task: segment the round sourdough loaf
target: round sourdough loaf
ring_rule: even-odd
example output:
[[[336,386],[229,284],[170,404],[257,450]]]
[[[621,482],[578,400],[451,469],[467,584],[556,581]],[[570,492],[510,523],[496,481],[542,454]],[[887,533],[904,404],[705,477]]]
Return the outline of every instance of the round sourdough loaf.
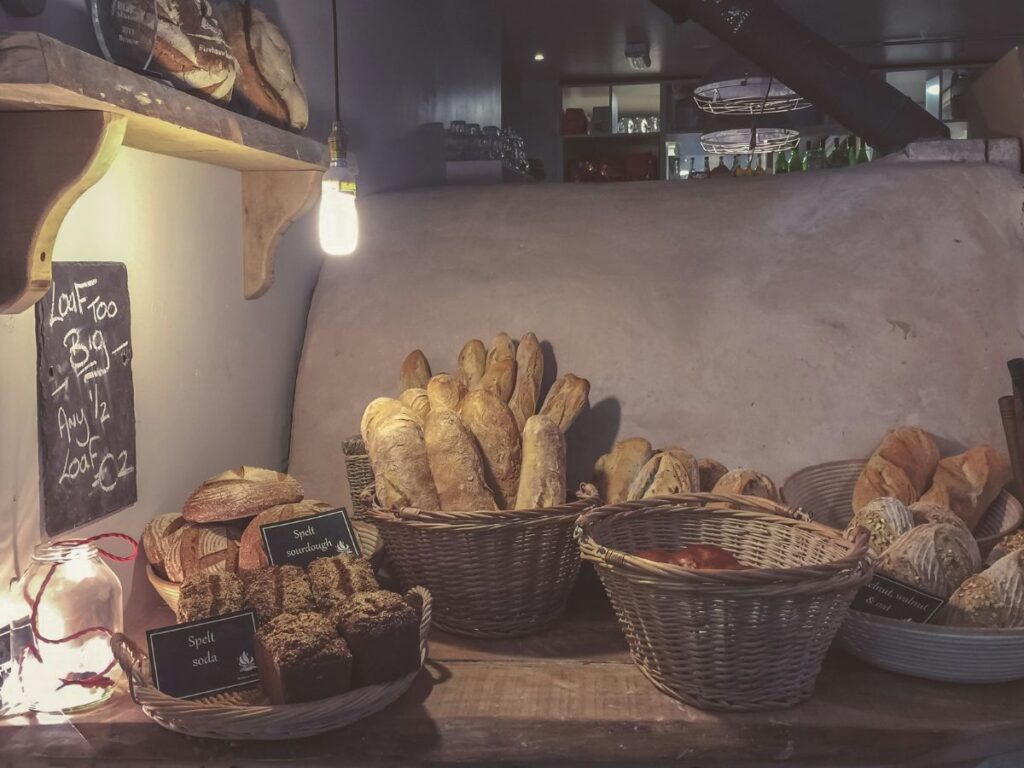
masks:
[[[212,524],[210,525],[193,525],[183,528],[180,536],[173,539],[173,546],[177,548],[183,580],[201,572],[237,572],[240,533],[235,527],[227,525]]]
[[[157,0],[158,28],[153,54],[153,62],[156,68],[188,90],[204,94],[215,100],[226,102],[230,100],[235,81],[238,64],[227,43],[219,23],[208,0]]]
[[[167,543],[176,532],[189,525],[179,513],[167,513],[155,517],[144,526],[142,538],[143,548],[149,563],[159,575],[167,576],[165,564]]]
[[[184,505],[182,515],[187,521],[200,523],[221,522],[251,517],[268,508],[282,504],[300,501],[303,497],[302,485],[293,476],[273,470],[248,466],[242,466],[222,473],[207,480],[189,496]]]
[[[713,493],[733,494],[754,496],[776,501],[780,500],[778,491],[774,483],[767,475],[748,469],[735,469],[728,472],[718,480],[713,489]]]
[[[876,561],[876,571],[935,596],[947,598],[969,577],[981,568],[981,558],[977,543],[971,534],[962,527],[940,523],[931,523],[915,527],[900,536]]]
[[[261,526],[307,517],[329,511],[333,508],[329,503],[307,499],[299,502],[275,506],[261,512],[248,523],[241,536],[239,546],[238,565],[239,571],[248,571],[268,565],[269,561],[262,541]]]
[[[949,625],[992,628],[1012,628],[1024,626],[1024,551],[1019,550],[1008,553],[984,571],[966,579],[952,595],[945,611],[944,621]]]
[[[710,492],[721,478],[729,471],[728,467],[714,459],[708,458],[702,458],[698,460],[699,484],[699,490],[703,492]]]
[[[859,528],[863,527],[868,530],[870,537],[870,547],[876,554],[886,551],[897,538],[914,527],[914,519],[907,507],[897,499],[885,497],[870,502],[854,513],[845,531],[846,538],[853,541]]]

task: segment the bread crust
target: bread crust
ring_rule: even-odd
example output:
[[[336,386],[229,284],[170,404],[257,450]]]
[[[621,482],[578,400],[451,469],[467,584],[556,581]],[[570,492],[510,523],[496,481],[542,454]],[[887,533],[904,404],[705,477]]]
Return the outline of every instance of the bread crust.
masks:
[[[426,420],[425,431],[426,452],[441,511],[471,511],[494,510],[498,508],[493,494],[487,486],[484,475],[483,462],[473,436],[454,409],[432,409]]]
[[[368,426],[366,438],[367,451],[373,468],[378,499],[385,508],[408,507],[430,510],[435,510],[440,508],[428,461],[423,427],[415,413],[399,403],[397,409],[393,408],[371,420]]]
[[[548,508],[564,504],[566,500],[566,452],[564,435],[558,425],[544,415],[538,414],[528,418],[523,431],[523,448],[522,469],[515,504],[516,509]]]
[[[528,332],[520,340],[516,353],[516,378],[509,405],[521,433],[528,418],[536,413],[544,370],[544,359],[538,338],[534,333]]]
[[[601,456],[595,465],[594,481],[601,499],[608,504],[616,504],[626,500],[631,484],[645,464],[653,457],[654,453],[650,442],[643,438],[630,438],[615,443],[611,452]]]
[[[409,353],[403,361],[400,372],[399,388],[400,392],[413,388],[426,388],[427,384],[431,377],[431,369],[426,357],[421,350],[417,349]]]
[[[948,507],[963,520],[972,532],[979,524],[985,512],[1009,480],[1010,472],[1008,461],[997,451],[989,445],[979,445],[961,454],[944,458],[939,462],[930,489],[921,497],[922,501],[937,503]]]
[[[566,433],[578,417],[589,404],[590,381],[569,373],[556,380],[548,394],[540,412],[553,420]]]
[[[775,501],[779,501],[779,494],[775,483],[765,474],[748,469],[739,468],[729,471],[718,480],[713,489],[712,493],[745,495],[763,498]]]
[[[493,492],[499,509],[514,509],[519,486],[522,463],[522,448],[519,428],[511,410],[500,398],[485,390],[477,390],[467,394],[461,403],[460,414],[465,425],[475,439],[480,451],[487,485]]]
[[[303,487],[295,478],[285,473],[258,467],[242,466],[209,478],[193,492],[185,502],[182,514],[187,521],[201,523],[220,522],[251,517],[272,506],[299,501],[303,498]]]
[[[334,507],[325,502],[307,499],[299,502],[275,506],[263,511],[251,520],[243,531],[239,542],[238,563],[238,570],[243,571],[253,570],[270,564],[262,539],[261,526],[311,516],[332,510]]]
[[[465,343],[460,351],[457,365],[458,371],[457,378],[469,391],[477,388],[486,368],[487,350],[482,341],[478,339],[473,339]]]

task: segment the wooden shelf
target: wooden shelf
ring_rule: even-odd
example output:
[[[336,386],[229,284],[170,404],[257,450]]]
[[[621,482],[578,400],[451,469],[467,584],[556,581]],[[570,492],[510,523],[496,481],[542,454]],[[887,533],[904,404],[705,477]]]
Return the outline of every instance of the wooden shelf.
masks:
[[[655,132],[635,133],[587,134],[573,134],[563,135],[563,140],[568,141],[597,141],[646,142],[656,142],[661,140],[662,134],[659,132]]]
[[[121,145],[243,171],[244,239],[243,258],[246,298],[257,298],[273,284],[273,253],[285,229],[317,200],[327,149],[321,143],[232,112],[38,33],[0,34],[0,134],[5,138],[0,148],[0,228],[5,234],[0,249],[0,312],[21,312],[44,295],[49,286],[53,242],[65,214],[76,199],[105,173]],[[58,157],[66,164],[61,169],[50,168]]]

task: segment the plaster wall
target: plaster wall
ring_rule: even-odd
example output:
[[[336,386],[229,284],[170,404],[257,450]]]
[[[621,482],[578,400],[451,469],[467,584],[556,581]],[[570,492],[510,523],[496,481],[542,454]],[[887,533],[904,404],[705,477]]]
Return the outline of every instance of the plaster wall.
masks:
[[[558,373],[571,371],[592,381],[591,408],[569,432],[570,480],[589,479],[593,462],[615,439],[642,434],[657,445],[678,444],[731,465],[759,468],[780,480],[803,465],[869,454],[886,428],[903,423],[920,424],[937,434],[945,450],[980,440],[1004,447],[996,400],[1010,389],[1004,361],[1024,353],[1024,193],[1020,175],[1002,168],[970,163],[879,164],[786,177],[701,182],[592,185],[522,185],[497,188],[445,189],[376,196],[365,203],[362,248],[350,259],[326,263],[314,294],[297,384],[291,467],[314,496],[344,502],[347,496],[341,441],[357,431],[362,408],[375,396],[397,394],[399,364],[411,348],[423,348],[435,372],[451,370],[464,340],[533,330],[552,347]]]

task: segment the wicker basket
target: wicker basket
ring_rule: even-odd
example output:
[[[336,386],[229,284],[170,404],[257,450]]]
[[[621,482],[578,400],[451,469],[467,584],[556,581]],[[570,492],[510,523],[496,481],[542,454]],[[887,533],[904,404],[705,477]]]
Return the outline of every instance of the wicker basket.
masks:
[[[383,542],[377,529],[365,522],[353,522],[352,527],[358,538],[363,556],[374,561],[378,560],[383,548]],[[176,613],[180,592],[181,584],[162,578],[147,562],[146,569],[146,575],[153,588],[169,607]]]
[[[227,693],[199,700],[187,700],[170,697],[153,686],[149,662],[145,653],[125,635],[118,633],[111,638],[112,652],[128,678],[131,696],[147,716],[166,729],[192,736],[230,740],[275,740],[307,737],[342,727],[380,711],[396,700],[410,688],[419,670],[393,682],[359,688],[338,696],[302,704],[270,705],[258,690]],[[421,588],[413,588],[406,598],[420,604],[420,649],[421,667],[427,656],[432,609],[430,593]]]
[[[351,499],[353,518],[361,520],[368,516],[369,507],[362,499],[363,490],[374,484],[374,476],[364,442],[360,435],[356,435],[343,442],[343,450],[345,458],[345,464]]]
[[[421,584],[429,589],[435,600],[435,626],[448,632],[467,636],[497,638],[522,636],[540,631],[552,625],[563,612],[580,564],[579,552],[572,537],[577,517],[596,503],[596,498],[589,497],[553,508],[507,511],[447,512],[410,509],[388,510],[375,506],[369,516],[382,533],[389,558],[402,585]]]
[[[787,503],[801,507],[812,519],[838,529],[844,529],[852,516],[852,501],[854,486],[866,462],[862,460],[844,460],[825,463],[805,468],[791,475],[784,483],[782,493]],[[1017,499],[1004,490],[988,508],[974,532],[983,558],[1001,538],[1019,527],[1024,519],[1024,508]]]
[[[583,558],[593,562],[617,613],[635,663],[661,691],[688,704],[707,709],[742,710],[777,708],[794,705],[810,696],[824,656],[858,588],[869,578],[866,535],[851,543],[830,528],[794,517],[791,511],[776,503],[753,497],[698,493],[631,502],[592,510],[580,518],[578,534]],[[654,547],[673,549],[696,543],[716,544],[730,551],[751,570],[693,570],[636,557],[628,553]]]

